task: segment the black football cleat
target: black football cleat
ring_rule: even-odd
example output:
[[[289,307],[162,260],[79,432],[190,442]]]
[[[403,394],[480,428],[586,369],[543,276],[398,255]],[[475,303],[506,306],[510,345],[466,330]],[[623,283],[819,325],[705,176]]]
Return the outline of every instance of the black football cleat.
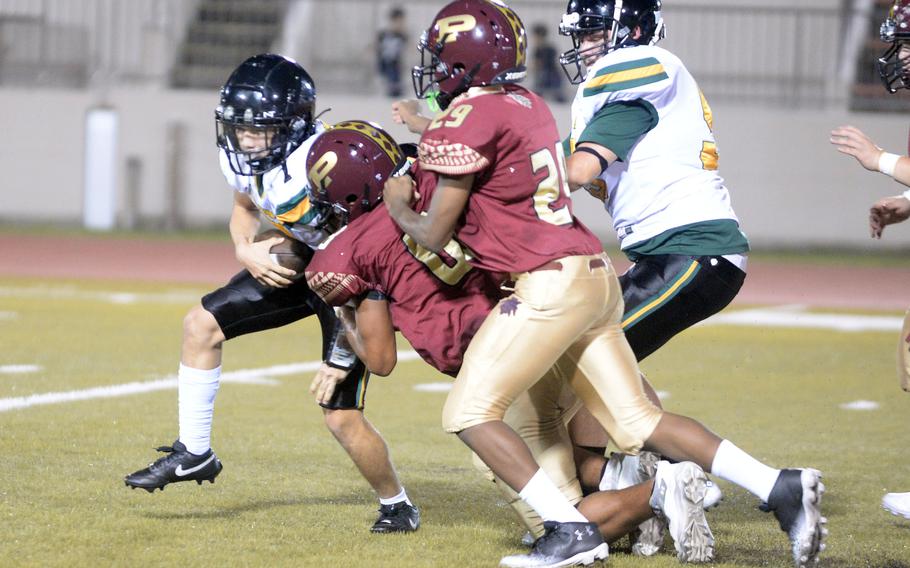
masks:
[[[160,458],[146,468],[133,473],[125,477],[125,484],[132,488],[142,488],[151,493],[156,489],[164,489],[165,485],[176,482],[189,481],[196,481],[200,486],[204,480],[214,483],[215,478],[221,471],[223,467],[220,461],[211,449],[201,455],[196,455],[188,452],[185,446],[178,440],[171,446],[157,447],[157,451],[169,454]]]
[[[379,511],[380,515],[370,530],[374,533],[383,533],[412,532],[418,530],[420,523],[420,517],[418,508],[409,504],[405,501],[390,505],[381,505]]]
[[[499,567],[510,568],[556,568],[572,566],[588,566],[600,560],[607,558],[609,549],[595,523],[587,522],[571,522],[559,523],[551,521],[544,521],[545,534],[535,542],[530,554],[508,556],[501,559]]]
[[[821,497],[825,490],[824,484],[820,481],[822,473],[813,469],[783,469],[779,475],[766,504],[761,505],[763,510],[773,512],[782,530],[787,533],[790,540],[794,565],[798,568],[808,568],[818,563],[818,554],[825,549],[824,537],[829,533],[826,527],[827,519],[821,515],[820,507]]]

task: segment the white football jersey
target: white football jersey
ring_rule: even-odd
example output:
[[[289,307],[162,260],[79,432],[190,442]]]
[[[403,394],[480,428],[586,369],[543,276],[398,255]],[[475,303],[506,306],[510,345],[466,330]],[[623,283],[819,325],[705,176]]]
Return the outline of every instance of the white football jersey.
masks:
[[[643,100],[657,111],[658,123],[633,146],[625,161],[615,161],[602,175],[608,194],[605,204],[622,247],[627,248],[674,228],[704,221],[726,219],[738,221],[730,204],[729,194],[717,170],[717,151],[714,137],[711,111],[694,79],[676,56],[657,46],[635,46],[616,50],[602,57],[589,69],[587,79],[580,85],[572,106],[571,151],[597,112],[610,103]]]
[[[322,214],[310,203],[310,191],[306,168],[307,155],[316,137],[324,131],[324,126],[317,121],[316,131],[288,156],[286,163],[288,177],[286,181],[285,168],[279,166],[271,169],[261,176],[240,176],[232,171],[225,151],[219,151],[220,166],[228,184],[236,190],[249,196],[269,222],[284,233],[314,248],[326,238],[329,234],[317,228],[325,220]]]

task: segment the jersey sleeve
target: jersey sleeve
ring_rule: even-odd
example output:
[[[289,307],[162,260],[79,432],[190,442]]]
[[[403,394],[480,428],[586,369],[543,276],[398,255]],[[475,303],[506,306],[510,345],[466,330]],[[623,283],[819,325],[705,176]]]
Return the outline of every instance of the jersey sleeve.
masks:
[[[455,105],[432,121],[421,138],[418,157],[421,168],[445,175],[456,176],[482,172],[492,164],[495,158],[498,135],[497,120],[492,120],[488,106],[482,100],[483,96],[467,99]]]
[[[337,233],[335,238],[328,241],[316,252],[305,270],[308,286],[330,306],[342,306],[362,296],[377,287],[372,285],[361,276],[351,253],[354,248],[345,246],[346,239],[339,240],[345,233]]]
[[[625,161],[631,149],[640,138],[656,126],[658,122],[658,114],[654,106],[642,99],[609,103],[601,108],[588,124],[576,143],[591,142],[606,147],[616,155],[620,161]]]
[[[620,62],[602,67],[595,72],[594,76],[585,81],[582,91],[584,98],[603,98],[605,103],[638,99],[650,92],[663,90],[671,85],[670,78],[663,64],[655,57],[643,57],[643,58]]]

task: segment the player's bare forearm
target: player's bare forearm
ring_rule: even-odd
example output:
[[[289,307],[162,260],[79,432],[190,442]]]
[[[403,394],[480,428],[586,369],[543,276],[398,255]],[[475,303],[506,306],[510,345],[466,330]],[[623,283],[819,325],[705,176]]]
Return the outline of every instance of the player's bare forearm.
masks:
[[[250,244],[254,239],[260,226],[260,222],[259,211],[249,198],[239,193],[235,194],[234,203],[229,223],[229,230],[232,240],[236,249],[241,246]]]
[[[406,121],[406,125],[409,131],[415,134],[422,134],[433,120],[422,115],[417,115],[412,117],[411,117]]]
[[[404,124],[410,132],[417,134],[422,134],[426,129],[430,123],[431,119],[420,114],[418,101],[414,100],[400,100],[392,104],[393,121],[399,124]]]
[[[440,174],[428,211],[424,214],[418,214],[411,207],[411,201],[413,186],[407,186],[393,178],[386,183],[384,197],[391,216],[403,231],[412,237],[418,244],[435,253],[440,253],[452,238],[459,220],[467,205],[474,178],[473,173],[462,176],[452,177]]]
[[[356,309],[346,306],[335,310],[344,327],[346,337],[355,353],[366,365],[372,373],[381,376],[386,376],[391,373],[397,363],[397,351],[392,323],[387,300],[364,299]]]
[[[420,215],[404,203],[387,201],[390,215],[402,231],[415,240],[418,244],[435,253],[439,253],[451,237],[451,231],[446,235],[434,229],[430,217],[426,215]]]

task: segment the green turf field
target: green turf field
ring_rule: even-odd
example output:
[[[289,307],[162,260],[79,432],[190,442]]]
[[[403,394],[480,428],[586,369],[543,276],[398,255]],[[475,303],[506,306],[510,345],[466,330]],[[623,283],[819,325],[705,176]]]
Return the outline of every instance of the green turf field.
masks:
[[[213,445],[226,467],[214,485],[176,484],[154,494],[126,489],[121,477],[155,459],[154,446],[168,444],[176,437],[176,390],[170,388],[132,395],[2,409],[13,398],[164,379],[177,370],[182,316],[205,288],[115,283],[53,282],[0,279],[0,431],[0,566],[355,566],[360,567],[495,566],[502,555],[519,552],[522,530],[495,490],[474,471],[466,449],[438,426],[444,394],[415,391],[414,385],[447,380],[421,362],[402,362],[390,378],[374,378],[367,396],[368,415],[385,436],[409,494],[422,509],[423,527],[409,536],[373,536],[367,532],[378,506],[368,487],[323,426],[320,411],[307,392],[310,373],[273,375],[274,384],[223,383],[217,399]],[[889,515],[878,506],[885,491],[910,491],[910,471],[906,459],[909,396],[900,391],[893,373],[896,331],[849,333],[812,329],[705,326],[688,331],[643,364],[657,389],[668,392],[667,408],[697,417],[759,458],[777,466],[813,466],[823,470],[828,490],[823,501],[831,532],[821,566],[844,568],[910,566],[910,522]],[[717,542],[717,566],[789,566],[786,538],[750,495],[721,481],[727,499],[709,517]],[[317,360],[320,345],[316,322],[304,322],[285,329],[233,340],[225,348],[225,372]],[[677,566],[669,540],[661,556],[649,560],[631,557],[624,542],[612,548],[609,566]],[[878,402],[878,410],[848,411],[838,406],[858,399]],[[34,365],[29,372],[14,372],[13,365]]]

